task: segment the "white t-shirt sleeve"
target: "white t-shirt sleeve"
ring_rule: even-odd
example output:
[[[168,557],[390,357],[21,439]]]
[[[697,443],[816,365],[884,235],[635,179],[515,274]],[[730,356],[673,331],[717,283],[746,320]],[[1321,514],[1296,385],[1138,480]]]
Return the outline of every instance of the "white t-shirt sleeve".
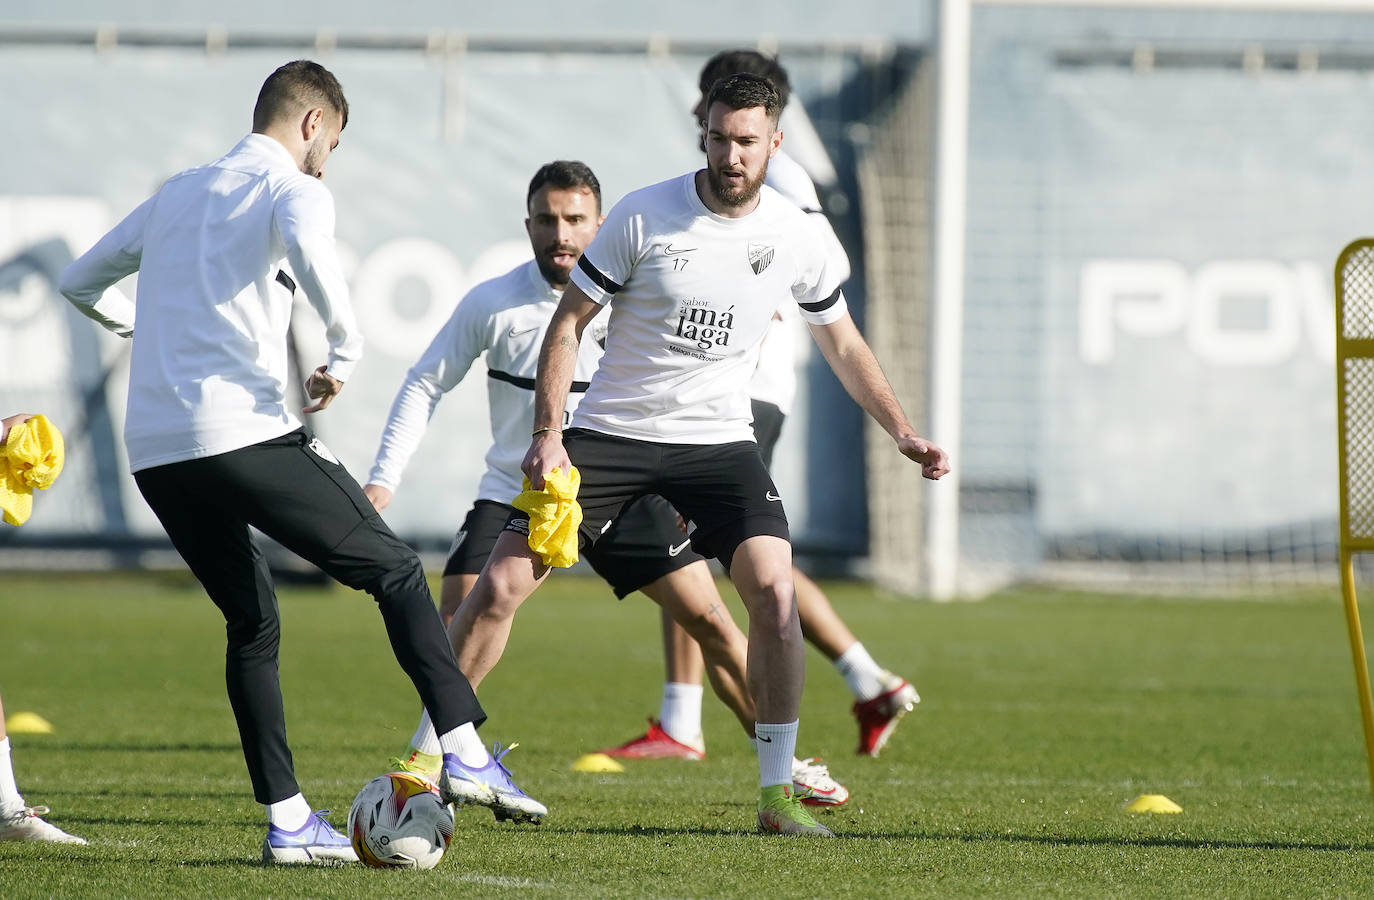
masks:
[[[334,237],[335,213],[332,196],[325,187],[307,176],[291,180],[274,205],[275,225],[285,245],[290,266],[303,293],[326,327],[326,336],[330,349],[327,373],[341,381],[347,381],[361,356],[363,340],[350,305],[348,286],[339,261]]]
[[[591,244],[587,247],[571,275],[571,280],[593,301],[604,306],[627,283],[638,261],[641,231],[641,219],[630,213],[623,200],[612,208]]]
[[[792,287],[792,293],[803,319],[809,324],[824,325],[837,321],[847,313],[847,305],[840,287],[842,281],[841,274],[847,276],[847,272],[837,272],[835,259],[822,251],[821,241],[813,229],[803,223],[805,228],[803,245],[806,249],[802,254],[797,278]]]
[[[380,440],[379,448],[368,481],[394,491],[398,490],[404,470],[418,447],[442,395],[459,384],[479,355],[488,347],[486,323],[489,317],[483,306],[469,295],[458,303],[454,311],[417,362],[409,371],[395,398]]]

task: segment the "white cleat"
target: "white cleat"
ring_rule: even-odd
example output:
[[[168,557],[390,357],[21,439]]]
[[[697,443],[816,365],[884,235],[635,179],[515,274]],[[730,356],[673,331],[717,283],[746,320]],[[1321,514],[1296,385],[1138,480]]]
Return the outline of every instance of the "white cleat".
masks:
[[[809,758],[805,760],[793,759],[792,777],[795,794],[802,803],[811,806],[840,806],[847,802],[850,796],[847,788],[833,779],[823,761],[818,758]]]
[[[72,844],[88,844],[85,839],[65,832],[40,817],[51,812],[45,805],[36,807],[23,807],[11,813],[0,814],[0,841],[31,841]]]

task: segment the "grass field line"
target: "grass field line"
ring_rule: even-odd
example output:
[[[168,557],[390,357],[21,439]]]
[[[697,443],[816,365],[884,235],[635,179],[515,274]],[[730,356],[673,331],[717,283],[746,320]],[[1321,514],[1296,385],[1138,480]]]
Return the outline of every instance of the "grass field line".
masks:
[[[558,883],[505,876],[474,873],[463,873],[454,879],[463,882],[503,888],[528,889],[534,888],[543,889],[555,889],[559,887]]]

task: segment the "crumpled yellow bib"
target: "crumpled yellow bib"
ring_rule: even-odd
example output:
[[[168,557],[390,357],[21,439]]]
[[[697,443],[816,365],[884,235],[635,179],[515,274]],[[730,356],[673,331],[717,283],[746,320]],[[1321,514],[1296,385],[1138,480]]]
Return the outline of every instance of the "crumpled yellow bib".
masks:
[[[512,501],[512,505],[530,516],[528,542],[529,548],[539,554],[546,566],[569,568],[578,561],[578,529],[584,517],[576,498],[580,483],[580,474],[575,466],[570,466],[570,473],[564,474],[561,466],[544,475],[544,490],[532,490],[528,476],[523,481],[524,490]]]
[[[30,518],[33,503],[32,490],[49,488],[62,470],[65,458],[65,447],[61,433],[44,415],[38,415],[12,428],[4,445],[0,447],[0,508],[3,512],[3,520],[12,525],[22,525]]]

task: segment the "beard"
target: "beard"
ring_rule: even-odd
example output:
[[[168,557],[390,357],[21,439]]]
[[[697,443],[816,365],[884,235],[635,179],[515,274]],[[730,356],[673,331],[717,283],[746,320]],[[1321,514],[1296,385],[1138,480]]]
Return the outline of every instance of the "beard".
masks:
[[[567,254],[573,257],[575,263],[580,254],[577,249],[568,245],[555,244],[549,246],[535,256],[535,260],[541,274],[546,281],[556,289],[565,289],[570,279],[571,268],[565,269],[554,262],[552,257],[559,254]]]
[[[325,150],[326,144],[322,134],[315,138],[307,148],[303,162],[303,171],[312,177],[320,177],[322,161],[326,155]]]
[[[743,183],[737,187],[729,185],[718,171],[708,164],[707,169],[708,183],[713,194],[722,204],[732,207],[742,207],[754,202],[764,182],[766,175],[766,164],[755,179],[751,179],[746,175]]]

